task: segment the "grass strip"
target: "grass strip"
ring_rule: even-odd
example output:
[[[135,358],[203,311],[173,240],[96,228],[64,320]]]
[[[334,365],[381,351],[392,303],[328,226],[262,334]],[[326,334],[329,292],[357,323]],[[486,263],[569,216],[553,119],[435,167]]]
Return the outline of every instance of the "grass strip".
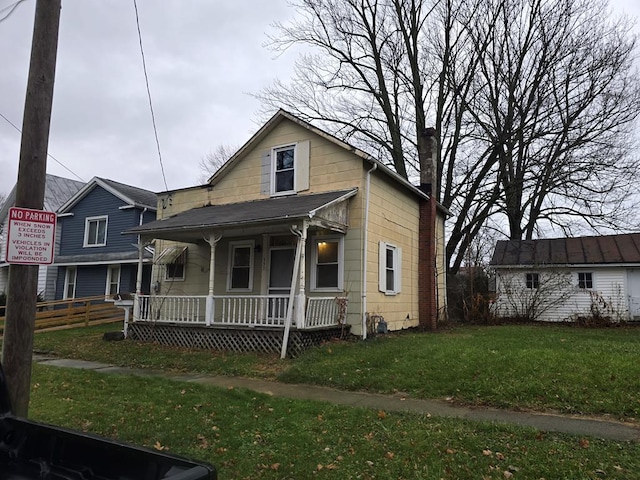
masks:
[[[217,466],[220,478],[245,479],[329,478],[352,479],[395,478],[400,479],[557,479],[632,478],[640,469],[640,445],[539,432],[525,428],[337,406],[318,402],[288,400],[236,389],[228,390],[160,378],[115,375],[34,365],[30,415],[33,419],[97,434],[210,462]]]

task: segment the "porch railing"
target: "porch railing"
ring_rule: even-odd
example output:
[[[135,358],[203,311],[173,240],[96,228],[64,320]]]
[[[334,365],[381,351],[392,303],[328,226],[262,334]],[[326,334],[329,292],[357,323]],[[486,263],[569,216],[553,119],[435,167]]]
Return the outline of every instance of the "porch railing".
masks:
[[[315,328],[333,326],[345,321],[346,315],[346,297],[311,297],[307,299],[307,305],[304,325],[299,328]]]
[[[139,300],[139,314],[134,316],[134,320],[138,320],[162,322],[187,323],[192,324],[205,323],[206,300],[207,296],[158,296],[140,295]]]
[[[232,296],[214,296],[212,325],[237,326],[259,326],[284,327],[289,297],[276,295],[236,295]],[[158,296],[140,295],[138,313],[134,312],[134,320],[206,325],[206,304],[207,296]],[[306,311],[301,325],[296,325],[294,311],[293,326],[302,329],[318,328],[338,325],[346,316],[346,298],[326,297],[313,297],[307,299]]]
[[[214,311],[213,324],[241,326],[284,326],[289,301],[288,296],[266,295],[268,296],[214,296]]]

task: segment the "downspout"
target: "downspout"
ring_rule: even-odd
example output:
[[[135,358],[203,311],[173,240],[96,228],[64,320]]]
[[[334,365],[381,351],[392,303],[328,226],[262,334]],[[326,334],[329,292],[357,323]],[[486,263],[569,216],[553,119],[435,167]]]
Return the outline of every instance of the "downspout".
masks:
[[[362,338],[364,341],[367,337],[367,323],[366,319],[367,297],[367,290],[366,286],[367,276],[367,270],[368,254],[367,250],[368,240],[368,223],[369,211],[370,189],[370,181],[371,175],[377,168],[377,163],[374,163],[372,168],[367,171],[366,186],[365,206],[362,241],[362,263],[363,261],[361,284],[361,303],[362,325]]]

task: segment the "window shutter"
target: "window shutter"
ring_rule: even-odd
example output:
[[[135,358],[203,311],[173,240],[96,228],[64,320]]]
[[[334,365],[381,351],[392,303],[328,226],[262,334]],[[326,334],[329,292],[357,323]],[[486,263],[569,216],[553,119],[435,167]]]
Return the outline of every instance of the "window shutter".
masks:
[[[303,191],[309,189],[309,174],[310,140],[300,142],[296,144],[296,158],[295,175],[296,173],[295,185],[296,191]]]
[[[261,195],[269,196],[271,191],[270,186],[271,174],[270,176],[271,162],[271,150],[267,150],[263,152],[261,160],[261,170],[260,191]]]
[[[386,243],[381,241],[379,243],[379,262],[378,266],[379,270],[379,292],[386,292]]]

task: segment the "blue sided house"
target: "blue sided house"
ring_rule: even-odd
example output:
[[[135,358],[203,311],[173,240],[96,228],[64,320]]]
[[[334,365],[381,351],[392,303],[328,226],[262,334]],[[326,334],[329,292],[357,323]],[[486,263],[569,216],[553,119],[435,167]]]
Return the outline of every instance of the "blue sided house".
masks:
[[[156,194],[150,191],[102,178],[95,177],[58,209],[58,227],[60,234],[60,250],[53,263],[58,266],[56,286],[56,299],[64,299],[103,296],[108,300],[118,293],[135,293],[137,270],[139,259],[137,235],[123,235],[122,232],[156,219]],[[142,292],[149,292],[153,249],[147,249],[142,254]]]

